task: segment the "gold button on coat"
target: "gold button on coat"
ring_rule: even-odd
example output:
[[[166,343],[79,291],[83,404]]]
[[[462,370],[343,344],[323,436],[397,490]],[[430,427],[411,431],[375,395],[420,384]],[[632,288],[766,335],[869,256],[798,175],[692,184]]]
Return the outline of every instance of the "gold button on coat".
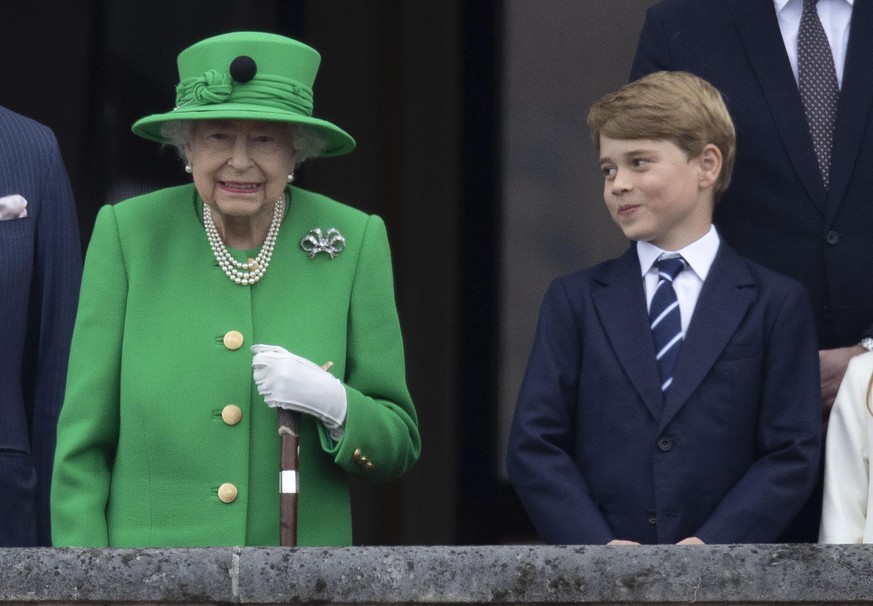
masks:
[[[244,342],[244,338],[242,334],[238,331],[234,330],[230,330],[225,334],[223,338],[223,342],[226,348],[230,350],[236,350],[240,348]]]
[[[221,413],[221,417],[224,423],[230,426],[236,425],[241,421],[242,413],[241,408],[233,404],[229,404],[222,409]]]
[[[233,484],[229,483],[224,483],[219,487],[218,492],[218,497],[222,502],[227,503],[231,503],[236,500],[238,494],[238,490]]]
[[[357,448],[353,453],[353,460],[362,468],[367,471],[372,471],[376,466],[365,456],[360,448]]]

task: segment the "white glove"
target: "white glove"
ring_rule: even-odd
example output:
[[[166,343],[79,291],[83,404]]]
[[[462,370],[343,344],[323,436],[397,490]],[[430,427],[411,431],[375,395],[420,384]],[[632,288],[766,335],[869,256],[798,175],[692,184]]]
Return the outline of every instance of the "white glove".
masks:
[[[278,346],[258,344],[251,347],[253,354],[253,377],[268,406],[282,408],[308,414],[316,417],[329,429],[332,437],[337,441],[342,435],[342,426],[346,418],[347,406],[347,396],[343,384],[335,377],[311,361],[289,352]]]

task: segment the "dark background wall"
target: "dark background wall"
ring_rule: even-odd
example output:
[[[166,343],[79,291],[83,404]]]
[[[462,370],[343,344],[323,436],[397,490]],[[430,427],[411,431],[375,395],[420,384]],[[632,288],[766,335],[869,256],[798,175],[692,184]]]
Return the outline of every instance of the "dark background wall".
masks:
[[[544,134],[543,119],[566,131],[565,114],[530,100],[562,98],[564,110],[583,120],[586,104],[623,81],[647,0],[567,0],[544,3],[534,0],[373,0],[354,2],[337,0],[1,0],[0,103],[49,125],[56,132],[74,188],[85,246],[98,208],[135,194],[188,180],[173,153],[131,134],[130,126],[138,117],[168,110],[173,104],[177,53],[200,38],[233,30],[254,29],[289,35],[314,46],[323,56],[315,91],[315,114],[339,124],[357,139],[358,150],[344,158],[311,160],[298,171],[299,184],[385,218],[393,250],[398,303],[405,338],[409,384],[419,412],[424,448],[420,464],[402,480],[385,486],[354,485],[356,542],[360,544],[471,544],[536,540],[513,492],[501,475],[503,424],[514,395],[500,392],[501,369],[518,367],[504,363],[506,334],[521,331],[514,356],[524,355],[537,307],[527,302],[508,325],[505,306],[507,278],[544,280],[556,271],[505,262],[505,199],[521,199],[523,204],[559,203],[579,208],[579,192],[561,201],[520,196],[506,169],[523,176],[513,154],[531,150],[532,135],[512,129],[536,116],[536,133]],[[584,230],[585,248],[564,261],[575,266],[587,265],[616,243],[601,247],[597,228]],[[588,144],[583,121],[572,135],[571,163]],[[577,62],[578,47],[601,49],[595,66]],[[582,180],[596,193],[599,179],[594,165]],[[533,73],[546,78],[516,83],[512,78]],[[603,220],[598,199],[590,211]],[[568,221],[566,237],[580,239]],[[561,47],[577,49],[562,58]],[[524,252],[523,240],[510,248]],[[528,98],[528,85],[540,93]],[[587,226],[588,213],[577,210]]]

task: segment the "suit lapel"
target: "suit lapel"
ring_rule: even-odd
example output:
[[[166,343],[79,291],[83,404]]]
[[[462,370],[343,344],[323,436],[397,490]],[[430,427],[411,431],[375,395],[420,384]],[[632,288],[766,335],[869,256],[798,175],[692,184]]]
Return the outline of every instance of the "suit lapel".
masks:
[[[792,72],[772,2],[765,0],[727,0],[738,33],[770,110],[771,115],[782,138],[784,147],[801,182],[820,212],[824,215],[826,193],[820,177],[811,137],[806,126],[806,120],[797,85]]]
[[[873,104],[873,3],[862,0],[856,0],[853,10],[849,41],[838,108],[836,126],[834,137],[830,186],[828,194],[828,216],[833,217],[844,195],[855,166],[856,158],[866,131]]]
[[[624,371],[656,421],[661,415],[663,405],[660,383],[646,307],[644,287],[635,246],[631,246],[627,252],[593,278],[599,287],[593,292],[593,301],[604,331]]]
[[[756,293],[754,280],[747,268],[746,262],[722,242],[699,297],[692,318],[677,364],[673,382],[667,393],[663,414],[660,420],[660,429],[664,428],[682,407],[704,379],[734,334],[752,302]]]

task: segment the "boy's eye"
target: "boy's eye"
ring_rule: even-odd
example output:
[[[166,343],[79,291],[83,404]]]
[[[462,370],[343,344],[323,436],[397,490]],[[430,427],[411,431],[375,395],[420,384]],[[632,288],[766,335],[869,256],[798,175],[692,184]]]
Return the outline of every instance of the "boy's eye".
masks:
[[[632,161],[633,166],[638,167],[644,166],[645,165],[649,163],[648,159],[644,158],[637,158],[633,160]]]
[[[616,172],[616,168],[615,167],[607,166],[602,166],[601,169],[604,176],[608,178],[614,176]]]

